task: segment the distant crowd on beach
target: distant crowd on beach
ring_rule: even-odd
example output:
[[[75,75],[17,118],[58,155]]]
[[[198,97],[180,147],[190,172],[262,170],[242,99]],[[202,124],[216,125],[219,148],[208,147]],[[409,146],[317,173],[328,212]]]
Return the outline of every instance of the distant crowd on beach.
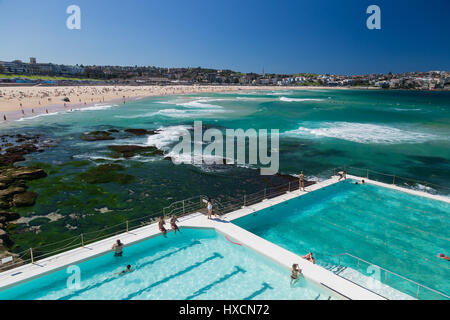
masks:
[[[80,108],[97,103],[114,102],[121,102],[125,103],[126,100],[151,96],[158,96],[210,92],[227,92],[241,90],[241,88],[230,86],[168,85],[170,86],[133,86],[116,85],[106,86],[94,86],[58,86],[54,87],[50,86],[10,87],[0,87],[0,112],[3,112],[3,120],[6,121],[14,118],[46,112],[47,113],[52,110],[69,110],[72,108]]]

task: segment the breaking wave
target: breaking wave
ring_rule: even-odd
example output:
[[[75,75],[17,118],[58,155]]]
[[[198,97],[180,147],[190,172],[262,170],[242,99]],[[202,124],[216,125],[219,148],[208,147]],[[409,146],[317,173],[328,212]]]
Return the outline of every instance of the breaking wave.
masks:
[[[314,126],[314,123],[305,123],[305,126],[301,126],[297,129],[285,132],[284,135],[297,136],[310,136],[322,138],[335,138],[359,143],[370,144],[376,143],[385,144],[410,143],[418,143],[430,140],[436,139],[436,136],[427,133],[410,131],[392,127],[372,124],[343,122],[322,122],[319,127]]]

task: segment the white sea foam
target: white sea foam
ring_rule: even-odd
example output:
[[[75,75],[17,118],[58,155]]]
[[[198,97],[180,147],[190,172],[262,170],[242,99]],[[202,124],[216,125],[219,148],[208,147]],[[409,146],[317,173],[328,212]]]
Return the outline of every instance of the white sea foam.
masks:
[[[422,191],[430,193],[436,193],[436,190],[434,188],[427,186],[426,186],[422,184],[418,183],[414,186],[409,188],[412,188],[414,190]]]
[[[190,118],[195,117],[208,116],[217,113],[222,113],[226,112],[225,110],[217,109],[200,109],[202,110],[196,109],[185,110],[179,109],[164,109],[155,113],[155,114],[168,117],[175,118]]]
[[[14,121],[18,121],[20,122],[34,119],[42,117],[56,115],[60,113],[61,112],[54,112],[50,113],[45,113],[33,116],[28,117],[24,117],[16,120]]]
[[[267,102],[272,101],[276,101],[272,98],[268,98],[254,97],[236,97],[235,99],[231,99],[231,100],[236,101],[265,101]]]
[[[58,114],[63,114],[78,111],[88,111],[103,110],[111,108],[118,105],[95,104],[94,106],[77,108],[73,108],[69,110],[67,109],[62,110],[48,113],[44,113],[33,116],[27,117],[23,117],[19,119],[15,120],[16,121],[24,121],[36,119],[41,117],[57,115]]]
[[[417,108],[394,108],[394,110],[399,111],[420,111],[423,109]]]
[[[167,101],[160,101],[156,103],[163,104],[167,104],[175,106],[175,108],[169,108],[140,114],[128,115],[118,115],[114,117],[119,118],[130,119],[139,118],[146,118],[150,117],[159,116],[174,118],[185,118],[200,117],[209,116],[216,113],[222,113],[229,112],[221,106],[209,103],[215,101],[223,101],[228,99],[210,99],[201,97],[194,100],[179,99]],[[177,106],[182,108],[176,108]]]
[[[309,136],[341,139],[344,140],[360,143],[371,144],[376,143],[385,144],[408,143],[418,143],[438,138],[430,133],[410,131],[388,126],[362,123],[338,122],[323,122],[319,123],[320,127],[317,127],[317,124],[309,122],[295,130],[288,131],[284,133],[285,135],[296,136]]]
[[[220,109],[181,109],[169,108],[167,109],[162,109],[158,111],[132,115],[121,116],[117,115],[114,117],[118,118],[127,119],[146,118],[150,118],[156,116],[161,116],[173,118],[192,118],[211,115],[215,113],[223,113],[227,111]]]
[[[145,118],[151,117],[158,113],[156,112],[149,112],[145,113],[132,115],[128,115],[124,116],[118,115],[114,116],[115,118],[128,119]]]
[[[178,126],[162,127],[158,129],[158,133],[148,136],[147,140],[146,145],[150,146],[154,146],[160,149],[167,149],[170,145],[179,141],[179,138],[189,130],[193,128],[192,126],[180,125]]]
[[[75,111],[91,111],[102,110],[109,109],[113,107],[117,107],[119,105],[113,104],[115,105],[103,104],[95,104],[94,106],[78,108],[76,109],[72,109]]]
[[[170,152],[168,154],[169,158],[170,157],[177,160],[179,162],[187,163],[195,165],[202,160],[206,162],[212,163],[215,162],[218,164],[222,164],[223,162],[224,157],[217,156],[213,155],[191,154],[181,154]]]
[[[312,98],[294,98],[280,97],[279,100],[285,102],[297,102],[314,101],[324,101],[324,99]]]
[[[186,102],[175,104],[178,106],[182,106],[188,108],[193,108],[197,109],[201,108],[212,109],[218,108],[219,109],[224,108],[221,106],[207,103],[205,102],[209,102],[218,101],[216,100],[195,100],[193,101]]]

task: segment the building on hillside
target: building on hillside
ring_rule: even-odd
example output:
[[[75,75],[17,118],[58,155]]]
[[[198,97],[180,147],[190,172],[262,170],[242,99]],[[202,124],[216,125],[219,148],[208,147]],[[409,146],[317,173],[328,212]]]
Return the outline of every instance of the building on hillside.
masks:
[[[0,61],[0,64],[3,68],[3,72],[9,74],[19,74],[28,73],[29,69],[28,64],[24,63],[20,60],[15,60],[11,62]]]

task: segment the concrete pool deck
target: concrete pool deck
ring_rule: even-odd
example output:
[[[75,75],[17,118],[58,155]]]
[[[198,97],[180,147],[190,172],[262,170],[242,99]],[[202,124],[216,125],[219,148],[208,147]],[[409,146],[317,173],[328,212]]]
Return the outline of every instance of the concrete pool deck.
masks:
[[[341,298],[356,300],[385,300],[387,299],[320,266],[310,263],[299,256],[268,241],[259,237],[252,233],[235,225],[231,221],[238,218],[303,195],[339,182],[337,177],[330,178],[305,188],[307,192],[296,190],[226,214],[217,219],[209,220],[202,213],[196,212],[179,218],[179,226],[191,228],[206,228],[213,229],[226,236],[230,240],[245,246],[259,253],[286,268],[286,276],[289,277],[291,267],[293,263],[299,264],[306,279],[321,285]],[[132,230],[127,233],[122,233],[94,243],[65,252],[25,265],[0,273],[0,291],[18,284],[64,268],[70,265],[75,264],[111,251],[112,244],[119,238],[127,246],[161,235],[156,223]],[[432,199],[450,203],[450,199],[445,197],[427,194],[425,192],[407,189],[374,181],[364,178],[347,175],[347,178],[358,180],[364,179],[366,183],[373,184]]]

